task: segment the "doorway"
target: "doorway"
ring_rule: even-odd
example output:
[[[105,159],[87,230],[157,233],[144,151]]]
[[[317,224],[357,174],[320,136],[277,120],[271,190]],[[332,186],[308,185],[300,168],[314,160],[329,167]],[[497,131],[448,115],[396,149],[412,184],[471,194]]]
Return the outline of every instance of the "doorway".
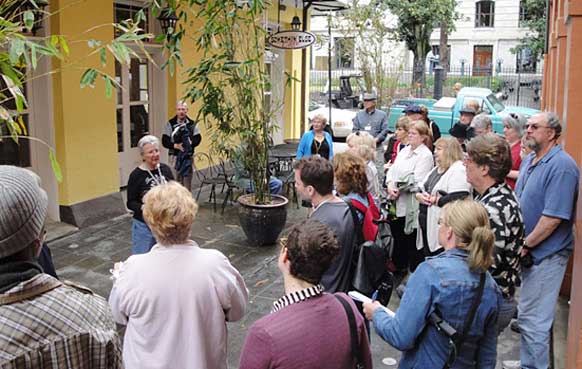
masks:
[[[116,121],[117,127],[117,143],[119,162],[119,170],[120,188],[126,185],[131,171],[142,162],[137,145],[139,139],[150,132],[152,125],[152,116],[151,112],[152,104],[152,91],[151,87],[152,67],[147,59],[132,58],[129,68],[116,62],[115,69],[116,80],[123,87],[117,89]]]
[[[474,45],[473,64],[473,76],[487,76],[492,74],[492,62],[493,46],[485,45]]]

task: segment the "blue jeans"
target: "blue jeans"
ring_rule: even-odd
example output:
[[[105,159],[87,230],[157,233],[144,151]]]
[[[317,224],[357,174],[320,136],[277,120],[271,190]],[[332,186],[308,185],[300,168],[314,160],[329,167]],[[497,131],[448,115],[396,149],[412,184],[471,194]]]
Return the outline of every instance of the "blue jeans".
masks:
[[[149,252],[151,248],[155,245],[156,241],[152,233],[147,224],[139,220],[133,219],[132,230],[132,254],[143,254]]]
[[[498,310],[497,327],[497,334],[500,335],[507,326],[508,326],[512,319],[517,308],[517,302],[513,296],[509,298],[503,298]]]
[[[547,369],[549,365],[549,344],[550,330],[553,323],[555,307],[563,277],[565,273],[569,255],[555,254],[544,259],[540,263],[522,271],[522,283],[521,294],[518,309],[518,319],[521,332],[521,341],[520,356],[522,369]]]

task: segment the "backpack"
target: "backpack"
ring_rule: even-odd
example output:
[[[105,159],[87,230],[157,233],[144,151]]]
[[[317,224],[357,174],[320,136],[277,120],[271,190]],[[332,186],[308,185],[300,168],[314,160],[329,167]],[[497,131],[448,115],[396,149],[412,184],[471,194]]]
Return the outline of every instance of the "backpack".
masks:
[[[363,236],[363,241],[375,241],[378,233],[378,225],[373,220],[380,220],[380,213],[371,194],[368,191],[367,198],[369,203],[369,207],[365,205],[359,201],[354,199],[350,199],[350,203],[361,213],[364,215],[363,220],[361,225]]]
[[[393,240],[392,233],[387,219],[380,219],[380,214],[371,195],[367,195],[371,205],[367,207],[360,202],[352,199],[346,201],[351,211],[357,236],[357,247],[355,248],[352,266],[352,284],[353,288],[369,296],[384,282],[388,280],[391,282],[392,276],[388,267],[391,258],[393,246]],[[364,218],[361,223],[356,212],[363,212]]]

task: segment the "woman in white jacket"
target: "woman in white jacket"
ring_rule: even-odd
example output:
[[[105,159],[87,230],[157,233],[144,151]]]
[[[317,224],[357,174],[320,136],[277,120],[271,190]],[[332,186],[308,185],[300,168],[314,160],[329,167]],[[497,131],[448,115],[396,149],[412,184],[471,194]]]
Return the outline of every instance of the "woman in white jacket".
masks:
[[[447,203],[470,195],[471,188],[467,181],[465,167],[462,162],[463,154],[461,146],[454,137],[442,137],[435,144],[435,157],[436,167],[427,174],[419,184],[420,192],[416,193],[416,198],[419,202],[419,224],[420,230],[417,234],[417,249],[422,251],[425,256],[434,256],[443,251],[442,246],[438,244],[438,221],[441,208]]]

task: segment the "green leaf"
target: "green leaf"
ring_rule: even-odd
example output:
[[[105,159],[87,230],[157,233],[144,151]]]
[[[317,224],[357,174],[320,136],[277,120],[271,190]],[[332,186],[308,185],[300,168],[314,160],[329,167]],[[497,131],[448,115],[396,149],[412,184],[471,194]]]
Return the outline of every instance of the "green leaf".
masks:
[[[49,148],[49,158],[53,172],[58,182],[62,182],[63,177],[61,169],[56,158],[56,154],[53,148]]]
[[[9,58],[10,62],[14,65],[18,64],[21,55],[24,53],[25,49],[25,41],[21,39],[17,38],[15,38],[11,40],[9,53]]]
[[[106,66],[107,60],[106,56],[106,52],[105,48],[101,48],[100,51],[100,58],[102,66]]]
[[[107,98],[111,98],[113,91],[113,85],[110,78],[108,76],[104,75],[101,77],[105,80],[106,96]]]
[[[82,76],[80,82],[81,88],[84,88],[88,86],[92,88],[94,87],[95,80],[97,76],[97,72],[95,69],[91,68],[85,71]]]
[[[70,50],[69,49],[68,44],[66,40],[63,36],[59,36],[60,43],[61,49],[63,52],[63,54],[68,55]]]
[[[166,39],[166,35],[165,34],[161,34],[157,36],[156,36],[153,41],[157,43],[161,43],[162,42]]]
[[[15,123],[12,118],[13,117],[9,117],[7,121],[6,119],[6,124],[12,139],[13,139],[17,144],[19,139],[18,137],[18,133],[15,128]]]
[[[31,60],[31,64],[33,69],[36,69],[37,65],[37,59],[36,48],[36,44],[34,43],[29,43],[30,52],[31,56],[30,55]]]
[[[23,18],[24,24],[28,31],[31,31],[33,27],[34,23],[34,13],[30,10],[28,10],[23,13]]]

